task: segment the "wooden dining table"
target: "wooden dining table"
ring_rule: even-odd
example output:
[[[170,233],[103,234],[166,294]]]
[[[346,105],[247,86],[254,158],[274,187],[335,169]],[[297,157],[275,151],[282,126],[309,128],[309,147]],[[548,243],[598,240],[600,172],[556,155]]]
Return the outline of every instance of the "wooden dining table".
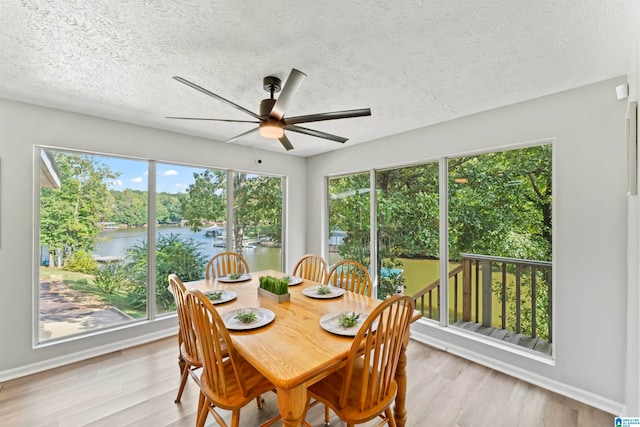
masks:
[[[227,312],[241,308],[257,307],[271,310],[275,315],[275,319],[267,325],[254,329],[230,332],[233,343],[240,355],[276,386],[278,406],[285,427],[301,427],[308,397],[307,387],[327,376],[346,364],[347,354],[352,343],[352,337],[338,335],[327,331],[321,327],[320,320],[326,313],[350,311],[369,313],[381,302],[376,299],[348,291],[336,298],[321,299],[308,297],[301,292],[306,288],[320,284],[305,280],[298,285],[289,287],[290,301],[279,303],[266,297],[258,296],[259,276],[285,277],[284,273],[273,270],[253,272],[250,280],[228,283],[216,279],[202,280],[184,283],[187,289],[197,289],[204,292],[215,290],[231,290],[237,292],[237,297],[231,301],[214,305],[222,317]],[[406,355],[407,335],[397,370],[398,391],[394,408],[394,416],[399,427],[406,424]]]

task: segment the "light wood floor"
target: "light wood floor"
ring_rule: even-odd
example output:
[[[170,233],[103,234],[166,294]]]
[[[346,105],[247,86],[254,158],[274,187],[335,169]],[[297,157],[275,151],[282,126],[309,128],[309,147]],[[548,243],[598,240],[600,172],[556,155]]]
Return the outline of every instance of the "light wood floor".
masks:
[[[194,426],[198,394],[197,386],[189,379],[181,404],[173,404],[180,378],[177,363],[177,340],[170,338],[0,384],[0,425],[4,427],[67,426]],[[614,416],[449,354],[412,341],[408,350],[408,426],[467,426],[471,427],[530,426],[612,426]],[[253,401],[241,411],[241,425],[253,427],[277,413],[275,394],[265,395],[265,408],[259,411]],[[314,426],[322,425],[323,409],[318,406],[310,410],[308,420]],[[332,426],[344,426],[334,415]],[[216,425],[210,416],[206,425]]]

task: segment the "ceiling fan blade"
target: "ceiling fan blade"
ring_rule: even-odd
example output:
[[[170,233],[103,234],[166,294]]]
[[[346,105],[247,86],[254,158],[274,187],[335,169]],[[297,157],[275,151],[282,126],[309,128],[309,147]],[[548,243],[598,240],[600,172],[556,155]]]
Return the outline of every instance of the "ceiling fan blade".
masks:
[[[280,120],[284,117],[284,115],[288,108],[291,101],[306,78],[307,75],[296,69],[292,69],[283,88],[281,93],[271,111],[270,116]]]
[[[365,108],[363,109],[357,109],[351,110],[330,112],[285,118],[284,122],[288,125],[292,125],[300,123],[314,122],[328,120],[329,120],[367,116],[371,116],[371,112],[370,108]]]
[[[248,131],[238,135],[226,141],[228,143],[233,142],[243,137],[256,132],[259,130],[259,126],[255,128]]]
[[[221,119],[205,118],[183,117],[178,117],[168,116],[164,118],[170,119],[174,119],[193,120],[214,121],[226,122],[247,123],[261,123],[258,121],[249,121],[241,120]]]
[[[173,79],[197,90],[218,100],[224,103],[245,113],[250,115],[259,120],[261,117],[251,111],[230,101],[191,82],[185,79],[178,76],[174,76]]]
[[[341,143],[345,143],[348,139],[346,138],[319,131],[298,126],[290,125],[285,125],[284,129],[296,132],[313,136],[321,138],[327,139]]]
[[[279,140],[284,147],[287,151],[291,150],[294,148],[293,146],[289,140],[286,135],[283,135]]]

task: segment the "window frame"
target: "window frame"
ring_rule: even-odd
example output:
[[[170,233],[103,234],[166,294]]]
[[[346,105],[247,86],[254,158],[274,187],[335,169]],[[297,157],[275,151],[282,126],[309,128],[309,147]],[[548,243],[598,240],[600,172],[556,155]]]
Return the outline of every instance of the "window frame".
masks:
[[[286,264],[287,242],[286,224],[288,196],[287,189],[287,176],[254,171],[200,165],[191,163],[169,162],[155,159],[77,149],[46,145],[33,145],[33,186],[33,233],[32,246],[33,250],[32,263],[32,348],[41,348],[72,341],[84,339],[116,330],[127,329],[143,323],[153,322],[177,315],[175,311],[161,313],[157,312],[155,293],[156,265],[156,243],[157,237],[156,216],[157,208],[156,204],[157,180],[156,173],[158,164],[225,171],[227,184],[232,190],[227,192],[227,229],[233,228],[233,173],[242,172],[281,179],[282,204],[281,213],[281,244],[280,267],[283,271]],[[73,154],[144,162],[147,166],[147,215],[148,225],[146,229],[147,251],[146,317],[109,326],[92,329],[82,332],[44,340],[40,340],[40,304],[40,223],[41,219],[40,204],[40,163],[42,154],[51,151],[55,151]],[[227,239],[227,251],[233,243]]]

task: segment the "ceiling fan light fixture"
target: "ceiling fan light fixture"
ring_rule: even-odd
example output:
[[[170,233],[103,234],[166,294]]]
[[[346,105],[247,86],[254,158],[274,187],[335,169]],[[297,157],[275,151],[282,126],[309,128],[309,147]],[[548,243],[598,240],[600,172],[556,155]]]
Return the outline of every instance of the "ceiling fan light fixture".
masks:
[[[284,129],[278,123],[268,122],[262,122],[259,127],[259,131],[261,136],[265,138],[274,139],[278,139],[283,137],[284,133]]]

